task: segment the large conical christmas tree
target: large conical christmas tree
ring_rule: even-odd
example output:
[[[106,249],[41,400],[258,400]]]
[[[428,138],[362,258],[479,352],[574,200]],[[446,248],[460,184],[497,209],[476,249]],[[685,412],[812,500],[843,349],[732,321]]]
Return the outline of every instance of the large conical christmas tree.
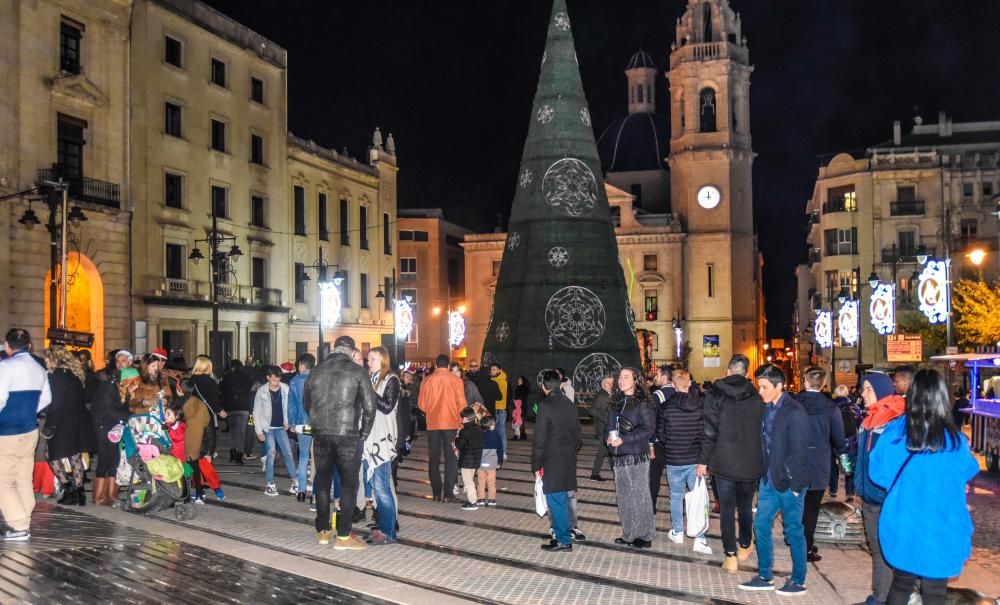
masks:
[[[627,366],[639,367],[639,354],[631,311],[587,105],[581,81],[565,0],[555,0],[548,27],[547,40],[523,155],[491,317],[484,346],[483,364],[495,361],[505,368],[512,383],[521,374],[534,381],[544,369],[564,368],[581,396],[596,391],[602,374]]]

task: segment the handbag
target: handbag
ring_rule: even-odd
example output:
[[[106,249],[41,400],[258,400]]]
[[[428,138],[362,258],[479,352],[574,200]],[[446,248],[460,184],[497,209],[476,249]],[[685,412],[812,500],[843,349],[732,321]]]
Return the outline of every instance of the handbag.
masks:
[[[707,483],[703,477],[697,477],[694,488],[685,494],[684,499],[686,518],[686,533],[689,537],[696,538],[703,535],[709,529],[709,501]]]
[[[623,416],[618,416],[618,429],[621,434],[625,434],[633,432],[635,429],[635,425],[627,418]]]

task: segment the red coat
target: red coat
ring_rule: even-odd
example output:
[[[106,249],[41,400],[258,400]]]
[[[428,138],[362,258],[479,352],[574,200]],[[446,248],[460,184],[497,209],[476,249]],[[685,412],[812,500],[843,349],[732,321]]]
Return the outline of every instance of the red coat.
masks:
[[[184,421],[180,421],[169,427],[168,426],[167,431],[171,441],[171,447],[170,454],[183,462],[187,460],[185,449],[185,439],[186,425]]]

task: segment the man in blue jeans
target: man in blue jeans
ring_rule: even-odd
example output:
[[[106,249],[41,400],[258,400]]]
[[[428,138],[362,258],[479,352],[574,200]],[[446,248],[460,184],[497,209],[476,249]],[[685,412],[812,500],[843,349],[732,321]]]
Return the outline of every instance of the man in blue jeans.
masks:
[[[255,422],[254,428],[259,440],[266,445],[268,457],[265,462],[265,474],[266,480],[265,495],[277,497],[278,491],[274,482],[274,464],[277,453],[281,453],[287,472],[294,482],[297,475],[287,431],[289,427],[288,420],[288,400],[289,386],[281,382],[281,369],[275,366],[268,366],[265,371],[267,383],[259,388],[255,398],[253,414]]]
[[[297,501],[304,502],[307,496],[312,490],[308,470],[312,446],[312,437],[308,414],[306,414],[303,403],[304,386],[310,372],[315,365],[315,358],[312,354],[306,353],[299,357],[296,363],[297,373],[289,382],[288,410],[289,418],[289,424],[296,435],[298,444],[297,479],[294,485]]]
[[[569,495],[577,489],[576,468],[577,452],[582,444],[581,429],[576,407],[560,390],[560,377],[557,371],[547,370],[542,375],[541,389],[546,398],[540,402],[532,446],[531,470],[541,481],[555,537],[541,545],[541,549],[552,552],[572,552],[573,533]]]
[[[757,591],[774,590],[772,529],[775,517],[781,512],[785,539],[790,547],[793,565],[792,576],[777,592],[783,596],[806,594],[806,545],[802,520],[804,503],[810,472],[808,461],[809,419],[801,404],[784,392],[785,378],[783,371],[775,365],[768,364],[758,369],[755,375],[758,385],[758,391],[766,406],[761,428],[761,440],[765,471],[759,482],[758,509],[754,525],[759,572],[752,580],[738,586],[744,590]]]

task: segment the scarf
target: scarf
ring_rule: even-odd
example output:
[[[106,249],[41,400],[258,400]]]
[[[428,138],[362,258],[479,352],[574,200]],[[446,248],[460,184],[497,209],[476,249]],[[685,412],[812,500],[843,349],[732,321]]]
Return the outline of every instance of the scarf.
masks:
[[[862,423],[863,429],[870,430],[882,426],[905,413],[905,400],[902,396],[893,394],[879,400],[873,405],[867,409],[867,414]]]
[[[371,432],[364,443],[363,452],[363,460],[368,463],[366,478],[370,481],[376,467],[393,460],[397,456],[396,444],[398,431],[396,418],[399,402],[389,415],[377,410]],[[400,379],[391,373],[384,381],[378,382],[379,373],[373,373],[371,377],[374,389],[379,397],[383,397],[389,381]]]

